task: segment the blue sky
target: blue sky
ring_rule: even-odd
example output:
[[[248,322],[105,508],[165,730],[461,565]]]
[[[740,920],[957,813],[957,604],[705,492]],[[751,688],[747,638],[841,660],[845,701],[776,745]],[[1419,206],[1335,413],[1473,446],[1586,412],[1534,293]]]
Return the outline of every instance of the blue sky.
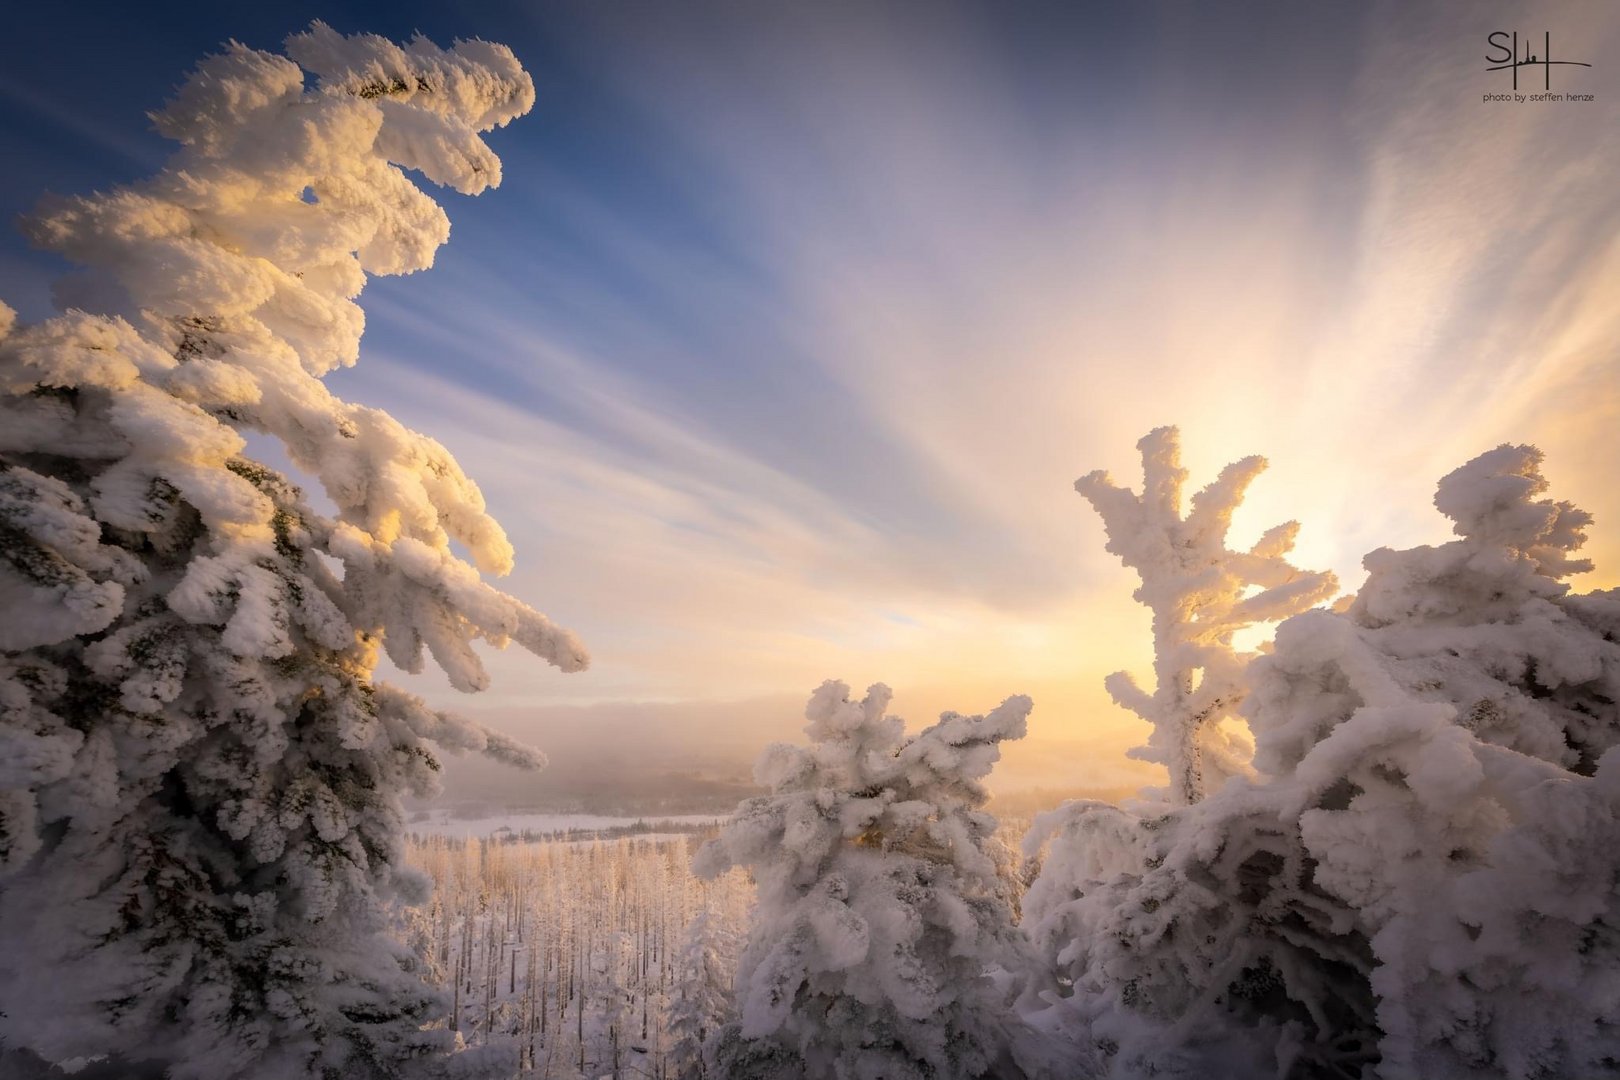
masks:
[[[451,447],[482,486],[520,553],[509,589],[584,635],[596,659],[592,672],[563,679],[520,656],[498,658],[492,693],[461,708],[512,711],[548,703],[801,697],[824,677],[893,682],[904,714],[985,709],[1013,691],[1035,693],[1037,737],[1098,740],[1112,752],[1140,734],[1100,694],[1101,674],[1145,662],[1147,624],[1072,479],[1098,466],[1134,478],[1134,440],[1157,424],[1179,423],[1195,482],[1250,451],[1273,461],[1237,526],[1244,536],[1291,516],[1303,521],[1299,561],[1355,583],[1365,550],[1446,539],[1430,500],[1437,477],[1502,440],[1542,444],[1556,492],[1598,514],[1590,588],[1620,581],[1616,334],[1619,226],[1620,20],[1608,4],[1564,4],[1533,15],[1497,5],[1168,5],[598,3],[174,6],[31,5],[8,14],[0,60],[0,208],[9,218],[47,191],[76,192],[140,178],[167,153],[144,119],[197,59],[229,37],[268,50],[318,16],[344,32],[487,38],[511,45],[537,82],[537,108],[489,141],[504,160],[504,186],[477,199],[443,195],[455,231],[432,272],[368,285],[362,362],[330,380],[349,399],[382,406]],[[1485,35],[1496,29],[1551,33],[1556,52],[1595,64],[1554,76],[1596,102],[1486,104]],[[49,311],[48,281],[62,266],[0,234],[0,296],[31,318]]]

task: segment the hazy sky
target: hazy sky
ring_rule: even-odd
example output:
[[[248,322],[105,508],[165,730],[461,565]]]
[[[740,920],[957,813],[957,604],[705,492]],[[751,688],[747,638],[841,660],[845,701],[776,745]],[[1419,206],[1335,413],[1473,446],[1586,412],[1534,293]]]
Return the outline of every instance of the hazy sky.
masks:
[[[1098,467],[1135,479],[1135,439],[1157,424],[1178,423],[1195,484],[1235,457],[1259,451],[1273,462],[1239,521],[1239,539],[1292,516],[1303,522],[1298,561],[1356,585],[1367,549],[1444,541],[1448,528],[1430,504],[1437,477],[1503,440],[1542,445],[1555,492],[1597,515],[1585,589],[1620,583],[1620,302],[1620,7],[1595,5],[1128,5],[1104,14],[1070,6],[788,2],[710,3],[346,4],[296,1],[231,12],[228,5],[15,5],[0,37],[0,209],[12,217],[45,190],[82,191],[145,175],[167,152],[144,118],[199,56],[231,37],[267,49],[317,16],[346,32],[488,38],[511,44],[538,84],[537,110],[490,140],[505,162],[505,186],[478,199],[444,196],[455,230],[432,272],[371,283],[362,363],[330,381],[348,399],[384,407],[450,446],[482,487],[520,552],[509,589],[585,637],[595,666],[566,678],[517,652],[493,660],[494,690],[466,700],[427,677],[412,682],[436,701],[507,718],[530,707],[635,700],[692,703],[668,715],[700,717],[706,701],[803,696],[824,677],[895,685],[898,711],[915,721],[943,707],[981,712],[1014,691],[1036,695],[1036,738],[1079,740],[1107,758],[1141,734],[1100,692],[1102,674],[1146,661],[1148,625],[1073,478]],[[1595,102],[1483,102],[1510,74],[1485,72],[1488,33],[1550,34],[1555,57],[1594,65],[1553,69],[1554,89],[1596,94]],[[57,265],[9,232],[0,241],[0,295],[29,318],[45,314]]]

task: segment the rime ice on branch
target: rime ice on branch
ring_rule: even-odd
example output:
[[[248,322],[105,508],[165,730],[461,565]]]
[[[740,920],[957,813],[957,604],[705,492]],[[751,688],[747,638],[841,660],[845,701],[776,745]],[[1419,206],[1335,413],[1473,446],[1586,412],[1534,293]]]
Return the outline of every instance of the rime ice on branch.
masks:
[[[726,1028],[716,1042],[721,1075],[738,1080],[862,1076],[914,1080],[1019,1075],[1008,1056],[1007,1003],[986,974],[997,965],[1017,967],[1021,940],[1014,927],[1011,855],[994,835],[996,819],[979,809],[988,797],[979,782],[999,757],[999,743],[1024,735],[1031,700],[1014,696],[984,717],[945,713],[938,723],[908,739],[900,719],[886,714],[889,688],[875,684],[861,701],[850,701],[847,685],[829,680],[814,693],[806,712],[809,747],[774,744],[760,758],[755,775],[772,793],[743,802],[718,837],[699,852],[693,869],[707,877],[741,865],[754,873],[759,892],[752,930],[737,971],[740,1023]]]
[[[164,1064],[174,1077],[379,1076],[446,1045],[447,1033],[422,1029],[440,1007],[383,932],[383,899],[420,896],[421,880],[399,863],[400,795],[433,791],[438,767],[430,747],[481,751],[533,768],[540,755],[371,680],[380,648],[404,671],[421,671],[426,650],[462,691],[488,682],[471,642],[517,643],[566,672],[584,668],[587,655],[571,634],[480,577],[509,571],[514,553],[479,492],[443,446],[378,411],[333,397],[320,377],[358,358],[365,276],[425,270],[448,233],[448,217],[404,170],[471,195],[499,182],[499,163],[479,135],[528,111],[534,86],[508,48],[483,42],[395,44],[373,36],[344,37],[319,23],[287,40],[289,58],[235,44],[201,63],[154,122],[182,147],[153,179],[100,195],[47,200],[25,227],[35,241],[87,268],[57,290],[64,314],[24,327],[0,304],[0,650],[0,1041],[55,1059],[103,1054]],[[276,471],[246,457],[245,432],[271,438],[337,508],[325,517]]]
[[[1614,884],[1620,872],[1620,589],[1572,595],[1563,578],[1591,567],[1575,557],[1591,517],[1569,503],[1548,500],[1538,449],[1504,444],[1441,479],[1434,505],[1453,520],[1457,541],[1366,556],[1369,579],[1345,614],[1311,612],[1279,627],[1275,652],[1252,666],[1248,713],[1257,736],[1259,767],[1289,778],[1292,808],[1318,883],[1353,909],[1374,954],[1381,1078],[1599,1076],[1619,1061],[1620,909]]]
[[[1152,431],[1137,444],[1143,459],[1144,489],[1140,496],[1113,483],[1105,471],[1089,473],[1074,485],[1104,518],[1109,550],[1138,572],[1142,582],[1134,597],[1153,611],[1155,691],[1148,695],[1125,671],[1112,674],[1105,683],[1114,700],[1154,726],[1147,746],[1132,751],[1132,756],[1166,765],[1170,773],[1170,797],[1179,803],[1194,803],[1231,776],[1247,774],[1249,749],[1241,737],[1222,729],[1221,720],[1231,715],[1242,697],[1241,673],[1247,658],[1233,650],[1233,634],[1252,623],[1281,620],[1324,601],[1336,590],[1333,574],[1301,571],[1286,561],[1299,527],[1295,521],[1272,528],[1247,552],[1232,552],[1224,545],[1232,516],[1250,483],[1266,467],[1265,459],[1254,455],[1227,466],[1215,481],[1193,497],[1190,512],[1182,516],[1182,488],[1188,473],[1180,466],[1178,429],[1166,427]]]

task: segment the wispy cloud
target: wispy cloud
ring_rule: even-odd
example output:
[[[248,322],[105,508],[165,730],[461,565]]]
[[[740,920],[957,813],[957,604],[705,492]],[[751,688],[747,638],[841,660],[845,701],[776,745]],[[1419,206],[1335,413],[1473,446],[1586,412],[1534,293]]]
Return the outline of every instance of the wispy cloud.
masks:
[[[1102,673],[1145,664],[1147,626],[1072,479],[1098,466],[1134,478],[1134,441],[1154,425],[1179,423],[1195,482],[1251,451],[1273,460],[1235,526],[1241,538],[1289,517],[1303,521],[1299,561],[1354,582],[1369,547],[1444,541],[1447,525],[1429,505],[1438,476],[1502,440],[1543,444],[1557,493],[1597,513],[1591,586],[1619,582],[1620,338],[1620,143],[1620,19],[1609,5],[1565,5],[1533,16],[1591,58],[1592,103],[1485,105],[1484,34],[1530,18],[1521,8],[1470,4],[1312,9],[1042,12],[955,5],[769,5],[572,5],[483,34],[545,41],[557,68],[536,67],[542,114],[497,135],[508,178],[502,191],[450,207],[457,233],[431,275],[371,286],[366,356],[336,387],[442,439],[465,462],[518,544],[513,590],[585,636],[598,659],[591,673],[565,679],[501,657],[484,709],[621,700],[714,701],[804,693],[824,677],[894,682],[912,718],[1034,692],[1036,735],[1120,748],[1141,733],[1101,696]]]
[[[1527,106],[1503,115],[1479,103],[1474,22],[1457,12],[1367,18],[1359,52],[1330,85],[1284,85],[1309,106],[1277,106],[1281,127],[1236,120],[1218,131],[1164,125],[1199,85],[1156,86],[1139,124],[1087,122],[1091,104],[1044,101],[1032,116],[1019,98],[1028,78],[979,36],[935,26],[923,40],[871,13],[677,27],[671,22],[603,27],[610,74],[647,129],[682,150],[680,178],[663,189],[689,218],[716,222],[703,253],[629,227],[599,197],[556,176],[527,205],[537,215],[571,208],[570,227],[621,275],[623,293],[596,297],[542,251],[516,280],[469,263],[447,268],[427,307],[374,309],[382,323],[417,342],[414,361],[367,360],[364,398],[391,397],[466,459],[527,553],[516,586],[594,640],[600,666],[575,689],[512,675],[503,696],[723,698],[806,689],[826,674],[912,686],[925,706],[985,707],[1001,693],[1040,687],[1046,735],[1109,730],[1121,745],[1136,734],[1096,689],[1101,672],[1144,663],[1146,628],[1127,597],[1134,582],[1102,549],[1100,530],[1069,483],[1099,464],[1133,476],[1135,438],[1157,423],[1181,423],[1195,480],[1245,452],[1264,451],[1275,463],[1236,526],[1248,535],[1290,516],[1305,522],[1300,559],[1353,581],[1369,547],[1444,540],[1445,524],[1428,503],[1438,476],[1502,439],[1547,443],[1558,490],[1616,523],[1595,544],[1611,578],[1620,566],[1620,508],[1605,475],[1614,456],[1616,207],[1613,141],[1594,138],[1614,105],[1559,125]],[[1593,8],[1568,31],[1601,53],[1617,22]],[[796,401],[780,366],[827,397]],[[760,411],[790,419],[791,437],[751,422]],[[468,356],[455,373],[421,356]]]

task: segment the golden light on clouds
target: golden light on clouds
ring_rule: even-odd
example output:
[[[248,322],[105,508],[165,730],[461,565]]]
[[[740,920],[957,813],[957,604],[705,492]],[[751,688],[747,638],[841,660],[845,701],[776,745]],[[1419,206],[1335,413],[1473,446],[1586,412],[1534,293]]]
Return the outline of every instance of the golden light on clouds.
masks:
[[[1102,528],[1071,482],[1098,467],[1129,483],[1137,477],[1136,439],[1157,425],[1178,424],[1192,491],[1231,461],[1258,452],[1271,462],[1233,521],[1234,547],[1291,518],[1302,523],[1293,560],[1356,589],[1368,550],[1448,541],[1450,525],[1431,505],[1438,478],[1500,442],[1540,444],[1554,491],[1596,515],[1582,589],[1620,582],[1620,496],[1609,478],[1620,451],[1618,142],[1591,137],[1613,102],[1568,125],[1529,108],[1494,112],[1455,88],[1479,81],[1447,20],[1411,10],[1365,41],[1330,99],[1308,80],[1261,118],[1205,101],[1196,87],[1158,87],[1134,124],[1113,125],[1095,101],[1040,127],[972,36],[929,38],[932,65],[870,65],[816,28],[750,43],[754,63],[712,62],[695,28],[614,28],[636,36],[640,67],[610,73],[645,123],[679,141],[696,181],[665,194],[692,200],[725,256],[636,231],[590,190],[524,193],[537,214],[577,221],[629,286],[626,295],[585,289],[557,272],[522,286],[471,263],[436,272],[431,311],[402,302],[376,314],[447,350],[475,341],[508,390],[499,395],[377,351],[355,377],[376,380],[363,394],[435,431],[476,476],[520,547],[516,589],[582,633],[596,657],[591,674],[559,684],[500,660],[491,705],[568,701],[723,701],[806,693],[824,678],[889,682],[913,723],[946,708],[978,712],[1019,691],[1036,697],[1029,753],[1077,738],[1117,756],[1142,730],[1100,690],[1107,672],[1149,668],[1148,619],[1130,599],[1136,578],[1103,550]],[[724,358],[661,339],[635,288],[701,326]],[[1568,16],[1596,51],[1616,39],[1616,19],[1595,7]],[[569,320],[595,305],[609,311],[616,336],[578,334]],[[505,295],[516,306],[491,316],[486,299]]]

